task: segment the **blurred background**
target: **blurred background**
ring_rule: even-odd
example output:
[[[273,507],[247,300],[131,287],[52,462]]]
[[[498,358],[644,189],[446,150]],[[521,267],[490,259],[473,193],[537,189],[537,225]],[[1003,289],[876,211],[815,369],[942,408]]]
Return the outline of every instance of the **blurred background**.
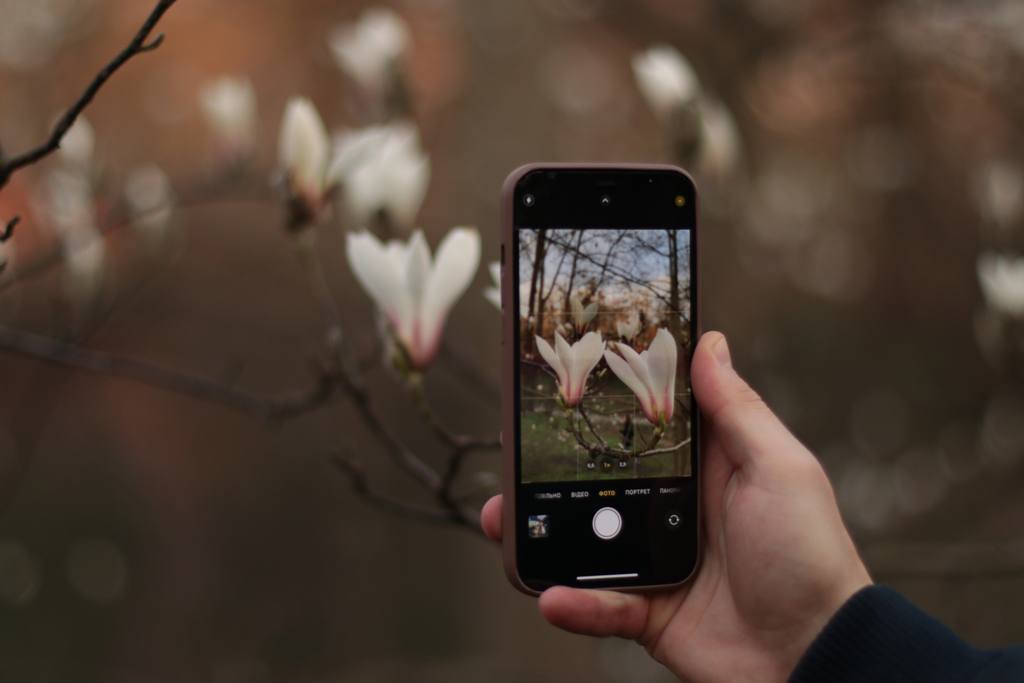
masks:
[[[345,397],[288,420],[270,421],[141,383],[41,362],[11,340],[17,329],[265,396],[286,395],[307,385],[324,339],[323,307],[307,277],[312,252],[340,309],[342,333],[366,363],[373,405],[390,429],[436,467],[448,457],[382,355],[374,306],[345,262],[345,233],[359,226],[401,238],[418,225],[432,247],[455,225],[476,225],[483,241],[480,268],[448,319],[443,352],[424,374],[424,390],[439,420],[460,432],[492,438],[498,427],[499,313],[485,297],[498,244],[498,190],[509,170],[530,160],[682,162],[702,188],[702,320],[730,335],[735,361],[790,426],[821,457],[870,570],[983,647],[1021,638],[1024,583],[1024,264],[1023,7],[1017,2],[697,0],[409,0],[382,7],[337,0],[180,0],[159,24],[166,43],[134,59],[111,79],[57,155],[19,173],[0,192],[0,218],[23,216],[13,239],[0,249],[0,675],[17,681],[450,681],[667,680],[635,644],[570,637],[542,623],[532,601],[508,587],[495,548],[466,529],[402,518],[369,505],[329,460],[343,446],[360,458],[374,487],[403,500],[430,504],[432,495],[397,472]],[[10,155],[36,145],[93,76],[135,33],[153,4],[139,0],[0,0],[0,142]],[[315,189],[295,184],[324,134],[344,131],[333,149],[356,148]],[[460,486],[475,503],[497,487],[498,454],[480,451],[466,459]],[[324,122],[279,135],[288,101],[308,97]],[[384,147],[362,128],[387,123],[392,155],[366,169]]]

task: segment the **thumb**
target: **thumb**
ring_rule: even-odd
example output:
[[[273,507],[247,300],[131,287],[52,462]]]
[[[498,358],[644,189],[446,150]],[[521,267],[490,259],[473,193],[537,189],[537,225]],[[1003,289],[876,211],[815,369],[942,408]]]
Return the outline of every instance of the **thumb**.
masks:
[[[772,412],[760,397],[733,368],[730,351],[725,336],[718,332],[708,332],[702,336],[694,352],[691,369],[692,388],[706,424],[712,432],[711,436],[722,445],[726,456],[734,467],[740,468],[754,466],[797,452],[808,452]]]

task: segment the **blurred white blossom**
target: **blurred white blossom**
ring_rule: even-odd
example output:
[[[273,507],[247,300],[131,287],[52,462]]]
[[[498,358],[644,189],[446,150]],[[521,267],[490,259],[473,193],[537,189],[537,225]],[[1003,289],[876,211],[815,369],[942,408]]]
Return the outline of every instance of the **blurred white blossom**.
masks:
[[[73,238],[63,242],[63,250],[65,266],[65,278],[64,285],[68,296],[74,305],[81,309],[88,308],[96,300],[102,284],[106,263],[106,248],[102,236],[97,232],[82,231]]]
[[[433,259],[422,231],[416,230],[408,241],[391,240],[385,244],[368,231],[347,234],[347,258],[354,275],[385,316],[412,369],[422,370],[433,360],[439,350],[441,337],[448,312],[465,291],[474,277],[479,261],[481,240],[475,228],[458,227],[452,229],[440,244]]]
[[[667,120],[679,107],[694,103],[699,95],[699,81],[689,61],[675,48],[667,45],[658,45],[634,56],[632,66],[638,87],[651,108],[661,118]]]
[[[406,22],[395,12],[387,8],[375,7],[364,11],[354,23],[341,25],[332,32],[328,41],[331,52],[338,66],[360,85],[368,90],[378,92],[386,90],[393,70],[406,49],[409,41],[409,32]]]
[[[202,112],[209,126],[215,135],[224,154],[230,159],[239,159],[247,157],[252,153],[255,145],[256,131],[258,120],[256,94],[251,82],[246,76],[224,76],[204,84],[200,92],[199,99]]]
[[[26,69],[39,67],[51,59],[62,44],[71,29],[90,12],[92,3],[75,0],[34,0],[30,3],[19,0],[0,0],[0,44],[0,63],[7,67]]]
[[[732,114],[721,102],[704,97],[699,107],[700,135],[698,162],[701,172],[719,178],[727,176],[735,167],[739,159],[741,146],[738,130]]]
[[[1003,161],[991,161],[976,172],[973,185],[975,201],[982,216],[999,227],[1004,229],[1012,226],[1024,209],[1024,171],[1017,165]]]
[[[83,308],[90,306],[98,293],[105,267],[105,247],[102,236],[96,224],[96,212],[91,183],[82,173],[67,169],[58,169],[48,174],[35,200],[36,211],[53,230],[59,240],[64,260],[65,272],[64,283],[67,295],[76,307]]]
[[[501,264],[498,262],[491,262],[489,265],[489,272],[492,280],[493,286],[489,287],[484,290],[484,297],[500,310],[501,306]]]
[[[403,122],[343,132],[336,137],[334,158],[329,175],[340,183],[343,205],[354,227],[367,228],[382,213],[389,222],[402,230],[410,230],[424,200],[430,177],[430,160],[421,149],[418,131],[412,123]]]
[[[581,333],[597,315],[598,309],[598,302],[592,301],[589,305],[584,306],[578,294],[574,292],[570,297],[570,307],[576,332]]]
[[[634,313],[628,316],[624,319],[621,319],[616,322],[616,332],[620,339],[629,341],[636,337],[639,333],[640,329],[640,325],[639,316]]]
[[[95,149],[95,133],[91,124],[83,115],[79,115],[61,140],[58,152],[62,161],[82,171],[86,171],[92,166]]]
[[[995,311],[1013,317],[1024,317],[1024,258],[988,252],[980,255],[977,264],[977,272],[982,291],[989,307]]]
[[[287,103],[280,132],[279,143],[279,164],[285,176],[285,181],[290,198],[302,209],[301,223],[312,222],[319,214],[334,183],[328,173],[330,164],[331,146],[327,131],[317,110],[309,99],[302,97],[294,97]]]
[[[159,244],[165,237],[173,216],[173,192],[169,176],[156,164],[148,164],[134,169],[127,178],[124,189],[125,197],[132,214],[132,225],[148,243]]]

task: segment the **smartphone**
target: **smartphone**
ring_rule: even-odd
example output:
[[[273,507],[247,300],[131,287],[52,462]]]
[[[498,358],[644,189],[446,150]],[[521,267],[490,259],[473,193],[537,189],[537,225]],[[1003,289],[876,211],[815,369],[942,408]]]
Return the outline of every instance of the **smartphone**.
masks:
[[[504,185],[502,226],[504,563],[509,580],[522,591],[535,595],[554,585],[631,590],[662,588],[683,583],[695,573],[700,557],[699,420],[689,381],[689,360],[699,332],[696,188],[690,177],[680,168],[658,165],[591,165],[533,164],[514,170]]]

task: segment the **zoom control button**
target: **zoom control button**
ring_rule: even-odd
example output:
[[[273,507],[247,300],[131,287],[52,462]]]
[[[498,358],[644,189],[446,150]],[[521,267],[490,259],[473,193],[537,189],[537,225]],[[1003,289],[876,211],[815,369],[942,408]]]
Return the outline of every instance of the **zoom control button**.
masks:
[[[616,537],[620,532],[622,528],[622,518],[620,514],[616,509],[609,507],[605,507],[598,510],[595,514],[592,521],[592,528],[596,536],[603,540],[610,540]]]

